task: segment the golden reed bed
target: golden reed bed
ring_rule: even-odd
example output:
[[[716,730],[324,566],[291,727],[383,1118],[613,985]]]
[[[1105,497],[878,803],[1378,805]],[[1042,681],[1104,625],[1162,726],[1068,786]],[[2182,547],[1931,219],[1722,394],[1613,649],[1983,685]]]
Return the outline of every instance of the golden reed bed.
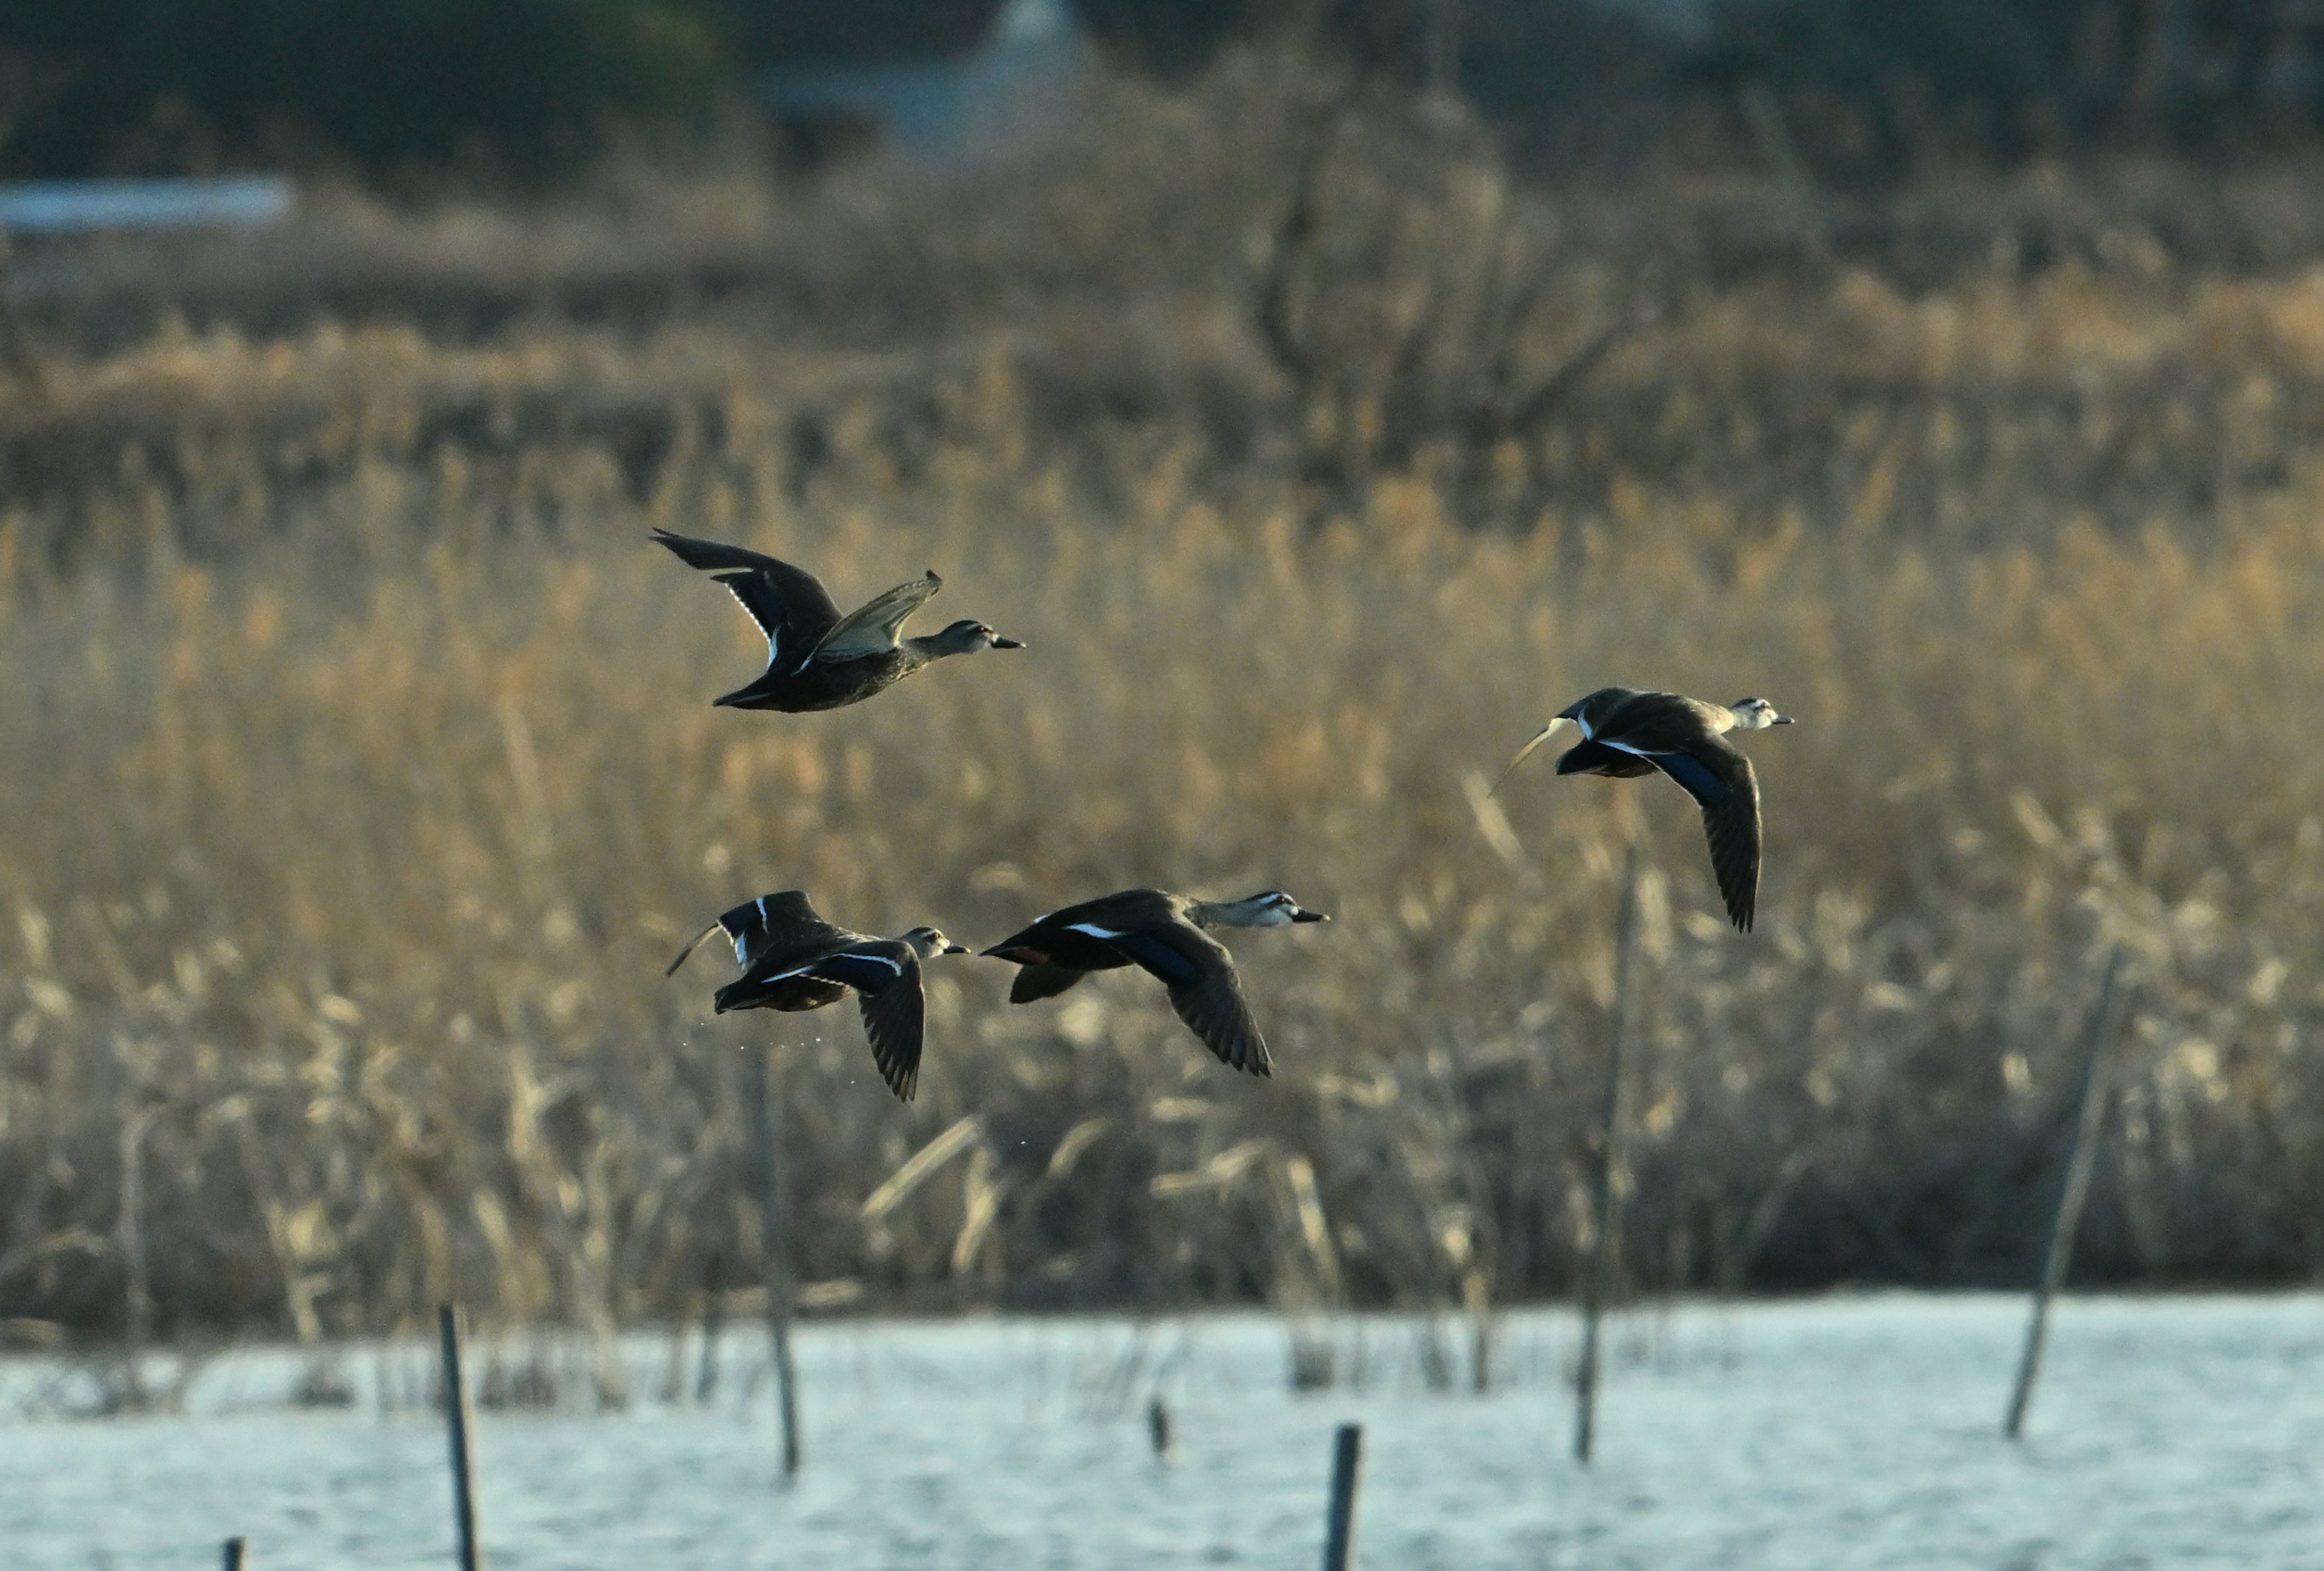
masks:
[[[1364,430],[1363,389],[1294,407],[1255,340],[1231,271],[1057,309],[957,307],[942,339],[837,346],[733,303],[678,304],[643,330],[536,317],[475,338],[407,325],[168,331],[118,351],[55,349],[8,405],[19,477],[67,453],[0,521],[0,1303],[51,1324],[281,1322],[305,1336],[403,1325],[448,1292],[507,1322],[677,1316],[753,1274],[738,1048],[777,1049],[809,1304],[1445,1303],[1562,1292],[1578,1259],[1622,842],[1643,834],[1654,858],[1626,1252],[1639,1287],[2012,1280],[2025,1269],[2066,1086],[2066,1043],[2106,942],[2130,945],[2138,978],[2083,1261],[2116,1278],[2289,1280],[2323,1264],[2319,946],[2324,897],[2324,472],[2307,448],[2324,385],[2324,291],[2302,270],[2198,276],[2134,250],[2121,264],[1978,270],[1915,294],[1839,262],[1687,287],[1609,358],[1531,454],[1449,452],[1316,483],[1317,431]],[[931,966],[928,1066],[908,1109],[881,1090],[852,1017],[708,1019],[706,977],[659,975],[672,944],[738,898],[797,885],[849,926],[991,939],[1065,901],[1139,882],[1228,895],[1279,883],[1340,919],[1240,951],[1280,1077],[1225,1075],[1135,978],[1011,1010],[1002,966]],[[809,562],[846,602],[933,565],[947,583],[931,617],[979,616],[1027,641],[1025,655],[946,665],[862,708],[797,717],[712,712],[763,652],[742,615],[647,541],[659,523]],[[1606,681],[1771,698],[1803,723],[1751,745],[1766,799],[1767,869],[1754,936],[1720,921],[1692,808],[1673,790],[1522,773],[1493,801],[1480,789],[1547,713]]]

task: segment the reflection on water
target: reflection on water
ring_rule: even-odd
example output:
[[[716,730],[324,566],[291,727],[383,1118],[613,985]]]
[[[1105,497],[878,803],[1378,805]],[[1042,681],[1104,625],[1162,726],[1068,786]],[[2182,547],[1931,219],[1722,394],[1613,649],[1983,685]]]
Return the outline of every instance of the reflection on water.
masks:
[[[1368,1318],[1335,1327],[1336,1366],[1358,1386],[1293,1395],[1282,1326],[1263,1317],[823,1325],[800,1334],[807,1468],[794,1490],[777,1492],[762,1339],[731,1335],[710,1408],[640,1401],[623,1414],[488,1412],[479,1419],[480,1514],[494,1568],[984,1568],[1309,1566],[1318,1552],[1331,1429],[1344,1419],[1367,1424],[1360,1557],[1370,1567],[1963,1567],[2318,1566],[2324,1555],[2324,1299],[2311,1297],[2071,1300],[2061,1307],[2024,1446],[1997,1436],[2024,1312],[2015,1298],[1894,1297],[1633,1314],[1614,1340],[1593,1474],[1566,1461],[1573,1322],[1560,1313],[1512,1317],[1503,1336],[1504,1386],[1485,1398],[1434,1391],[1413,1322]],[[0,1363],[0,1565],[18,1568],[211,1567],[226,1536],[247,1534],[254,1568],[443,1566],[452,1552],[444,1439],[433,1415],[396,1400],[429,1378],[418,1344],[346,1354],[353,1407],[294,1410],[277,1405],[306,1367],[280,1352],[218,1359],[190,1382],[187,1417],[93,1421],[37,1415],[78,1399],[52,1364]],[[640,1337],[629,1345],[634,1390],[652,1394],[676,1367],[667,1343]],[[1144,1406],[1158,1388],[1174,1409],[1177,1465],[1151,1460]]]

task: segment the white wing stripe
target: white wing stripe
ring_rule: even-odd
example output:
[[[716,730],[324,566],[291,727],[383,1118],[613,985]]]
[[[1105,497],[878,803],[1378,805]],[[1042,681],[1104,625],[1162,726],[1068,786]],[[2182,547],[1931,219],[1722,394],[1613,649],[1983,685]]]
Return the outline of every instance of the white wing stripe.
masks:
[[[755,624],[759,622],[758,614],[731,583],[727,587],[729,592],[751,617]],[[770,663],[778,653],[775,630],[761,624],[761,630],[768,642]]]
[[[1103,940],[1111,940],[1125,936],[1120,932],[1106,930],[1091,923],[1067,924],[1067,930],[1078,932]]]

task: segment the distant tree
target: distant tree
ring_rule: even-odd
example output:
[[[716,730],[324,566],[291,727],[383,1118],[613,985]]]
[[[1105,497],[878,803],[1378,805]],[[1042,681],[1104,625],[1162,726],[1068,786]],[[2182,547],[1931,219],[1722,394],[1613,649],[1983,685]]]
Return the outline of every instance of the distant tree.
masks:
[[[1008,0],[692,0],[704,15],[715,25],[734,60],[745,67],[947,57],[971,51],[986,38]]]
[[[1287,6],[1269,0],[1072,0],[1072,8],[1086,32],[1116,61],[1134,70],[1168,79],[1183,79],[1201,69],[1230,40],[1250,35],[1280,20]]]
[[[2271,124],[2282,108],[2304,106],[2270,97],[2269,67],[2296,45],[2313,77],[2314,42],[2295,26],[2295,12],[2271,0],[1724,0],[1702,61],[1710,79],[1729,87],[1755,86],[1780,96],[1805,153],[1831,173],[1893,171],[1931,143],[1978,149],[2005,158],[2056,145],[2084,145],[2128,137],[2199,148]]]
[[[1093,39],[1118,60],[1131,69],[1166,79],[1180,79],[1202,69],[1228,42],[1272,33],[1298,33],[1368,70],[1407,73],[1418,68],[1423,57],[1422,35],[1440,0],[1071,0],[1073,11]],[[1526,0],[1490,0],[1494,4],[1524,4]]]
[[[167,171],[309,154],[341,157],[374,171],[435,163],[478,151],[520,173],[546,172],[589,154],[611,122],[671,119],[708,107],[724,69],[715,29],[683,0],[8,0],[0,6],[0,80],[16,87],[0,136],[0,171],[19,174]]]

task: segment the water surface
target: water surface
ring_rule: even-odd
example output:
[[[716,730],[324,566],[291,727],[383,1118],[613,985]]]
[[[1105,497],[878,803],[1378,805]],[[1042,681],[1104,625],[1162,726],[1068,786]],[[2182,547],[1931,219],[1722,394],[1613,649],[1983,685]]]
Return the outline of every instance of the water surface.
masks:
[[[1376,1568],[1985,1567],[2022,1571],[2144,1567],[2324,1566],[2324,1298],[2310,1296],[2071,1300],[2061,1306],[2024,1444],[1998,1437],[2024,1310],[2011,1298],[1886,1296],[1629,1314],[1612,1336],[1594,1470],[1569,1461],[1573,1321],[1551,1312],[1506,1321],[1499,1388],[1483,1397],[1431,1388],[1416,1322],[1381,1318],[1338,1323],[1330,1336],[1352,1387],[1294,1394],[1282,1324],[1270,1318],[825,1323],[799,1332],[807,1466],[797,1486],[778,1491],[763,1338],[738,1329],[721,1346],[722,1389],[708,1409],[661,1403],[668,1343],[640,1337],[625,1347],[638,1399],[626,1412],[484,1412],[477,1421],[481,1521],[495,1571],[787,1568],[801,1571],[1015,1571],[1315,1565],[1333,1427],[1351,1419],[1366,1425],[1360,1558]],[[0,1363],[0,1563],[24,1571],[214,1567],[221,1539],[247,1534],[253,1570],[445,1566],[452,1546],[444,1433],[435,1414],[393,1399],[427,1384],[428,1352],[418,1345],[346,1352],[356,1405],[318,1411],[279,1405],[300,1363],[282,1352],[244,1352],[203,1366],[180,1418],[70,1419],[82,1388],[53,1363]],[[1166,1468],[1150,1455],[1143,1408],[1158,1389],[1174,1410],[1180,1456]],[[1448,1320],[1444,1345],[1460,1359],[1465,1335]]]

